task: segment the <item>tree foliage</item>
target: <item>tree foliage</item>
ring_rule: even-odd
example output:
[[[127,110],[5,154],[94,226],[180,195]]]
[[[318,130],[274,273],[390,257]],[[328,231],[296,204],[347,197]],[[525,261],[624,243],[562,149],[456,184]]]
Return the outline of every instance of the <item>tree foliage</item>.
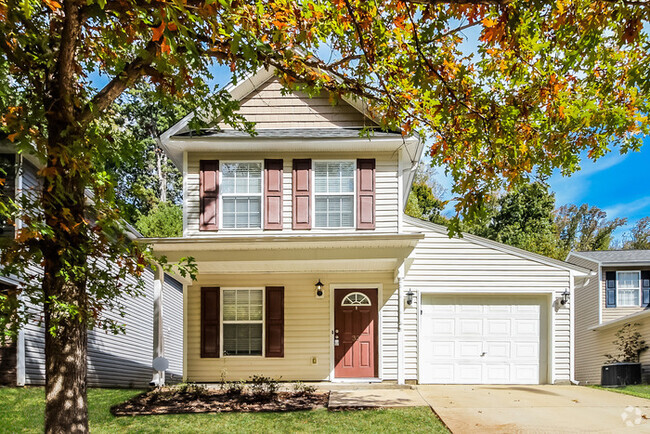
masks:
[[[559,254],[562,259],[572,250],[581,251],[604,250],[610,249],[613,239],[613,233],[616,229],[625,224],[627,220],[622,218],[608,219],[606,212],[595,206],[590,207],[587,203],[579,206],[575,205],[566,205],[559,208],[556,213],[556,222],[559,238]]]
[[[352,0],[290,2],[285,0],[246,2],[228,0],[175,2],[127,0],[0,0],[0,124],[4,133],[20,152],[33,154],[41,163],[42,191],[38,199],[22,198],[9,211],[13,220],[23,222],[14,245],[3,251],[2,260],[9,270],[33,283],[35,276],[24,267],[32,263],[43,264],[43,288],[27,285],[23,294],[43,304],[46,328],[47,385],[46,428],[53,432],[86,431],[85,367],[87,325],[98,322],[112,299],[123,291],[114,273],[142,272],[142,252],[123,235],[116,200],[112,170],[135,148],[115,130],[116,99],[143,80],[154,85],[152,104],[167,105],[182,97],[197,110],[191,127],[205,125],[217,115],[225,124],[252,132],[252,126],[233,113],[237,106],[223,89],[212,90],[207,84],[212,64],[229,65],[237,82],[261,67],[274,67],[285,86],[361,98],[385,128],[414,132],[431,139],[433,163],[444,166],[453,179],[458,212],[470,217],[481,214],[481,206],[499,186],[521,184],[533,176],[545,177],[557,168],[568,175],[577,169],[582,151],[596,159],[617,145],[623,153],[641,146],[639,134],[648,132],[648,35],[644,29],[650,15],[646,2],[506,0],[468,1],[389,0],[372,2]],[[481,33],[474,54],[462,53],[462,29],[475,26]],[[101,275],[100,263],[118,263],[112,275]],[[91,76],[99,74],[109,79],[100,90],[93,86]]]
[[[139,218],[136,224],[136,228],[146,237],[178,237],[182,236],[182,207],[168,202],[160,202],[152,207],[148,213]]]
[[[628,249],[645,250],[650,249],[650,217],[644,217],[637,222],[626,235],[624,240],[623,249]]]

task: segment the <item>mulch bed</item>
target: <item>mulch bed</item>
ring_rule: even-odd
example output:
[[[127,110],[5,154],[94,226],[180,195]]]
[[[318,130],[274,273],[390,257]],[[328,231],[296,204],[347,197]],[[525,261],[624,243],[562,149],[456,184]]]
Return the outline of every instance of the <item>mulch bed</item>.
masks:
[[[170,389],[154,390],[138,395],[123,403],[111,407],[111,413],[116,416],[149,415],[195,413],[232,412],[281,412],[318,409],[327,407],[329,393],[302,394],[294,392],[280,392],[269,397],[257,396],[246,393],[236,396],[232,396],[221,390],[207,390],[200,393],[192,392],[186,392]]]

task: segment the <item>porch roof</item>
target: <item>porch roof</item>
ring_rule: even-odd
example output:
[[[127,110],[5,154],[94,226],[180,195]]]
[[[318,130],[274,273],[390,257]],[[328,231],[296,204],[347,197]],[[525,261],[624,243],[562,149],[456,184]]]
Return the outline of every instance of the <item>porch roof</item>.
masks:
[[[170,263],[178,262],[182,257],[193,257],[201,274],[284,273],[339,272],[394,272],[424,236],[423,234],[339,234],[337,235],[261,235],[239,236],[226,235],[196,238],[146,238],[137,240],[141,243],[151,245],[155,254],[165,256]]]

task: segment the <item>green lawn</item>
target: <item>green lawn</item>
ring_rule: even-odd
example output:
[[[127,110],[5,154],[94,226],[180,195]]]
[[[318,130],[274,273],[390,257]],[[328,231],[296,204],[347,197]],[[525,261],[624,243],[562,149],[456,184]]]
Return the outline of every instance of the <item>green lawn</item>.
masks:
[[[617,388],[607,388],[600,386],[590,386],[592,387],[604,390],[626,394],[643,398],[650,399],[650,384],[642,384],[640,385],[633,385]]]
[[[110,389],[90,389],[88,398],[90,425],[91,431],[95,433],[136,432],[255,432],[353,432],[414,432],[447,433],[446,428],[429,408],[424,407],[397,409],[330,412],[323,410],[287,413],[260,413],[254,414],[238,413],[119,417],[112,416],[109,411],[111,406],[124,401],[141,392],[136,390]],[[44,388],[8,388],[0,388],[0,433],[29,432],[42,432],[43,424]]]

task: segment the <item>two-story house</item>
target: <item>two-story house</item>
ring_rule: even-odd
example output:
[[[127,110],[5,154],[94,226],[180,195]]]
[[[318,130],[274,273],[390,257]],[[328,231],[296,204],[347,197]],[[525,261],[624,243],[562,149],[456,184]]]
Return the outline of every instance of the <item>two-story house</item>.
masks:
[[[606,362],[606,354],[615,354],[617,350],[614,344],[616,332],[626,324],[638,324],[637,329],[647,341],[650,341],[650,259],[650,250],[619,250],[609,251],[571,252],[567,258],[568,262],[593,270],[597,277],[592,278],[584,287],[579,287],[575,294],[576,310],[575,326],[576,332],[575,352],[576,356],[576,379],[587,384],[600,384],[601,368]],[[641,362],[643,366],[643,377],[646,382],[650,376],[650,351],[641,352]]]
[[[244,379],[257,374],[288,380],[353,381],[418,381],[422,383],[481,383],[528,384],[569,382],[572,378],[572,298],[575,281],[588,274],[586,269],[473,236],[449,238],[446,228],[405,216],[403,211],[424,144],[416,137],[381,131],[360,101],[348,99],[332,103],[326,94],[310,98],[299,91],[285,93],[272,71],[262,70],[229,89],[234,98],[240,101],[240,113],[257,124],[255,137],[222,126],[197,132],[189,129],[187,117],[162,136],[164,149],[183,173],[183,238],[149,239],[155,251],[173,262],[192,255],[199,268],[196,281],[184,280],[184,376],[187,381],[209,382]],[[372,130],[369,137],[359,135],[361,130]]]

